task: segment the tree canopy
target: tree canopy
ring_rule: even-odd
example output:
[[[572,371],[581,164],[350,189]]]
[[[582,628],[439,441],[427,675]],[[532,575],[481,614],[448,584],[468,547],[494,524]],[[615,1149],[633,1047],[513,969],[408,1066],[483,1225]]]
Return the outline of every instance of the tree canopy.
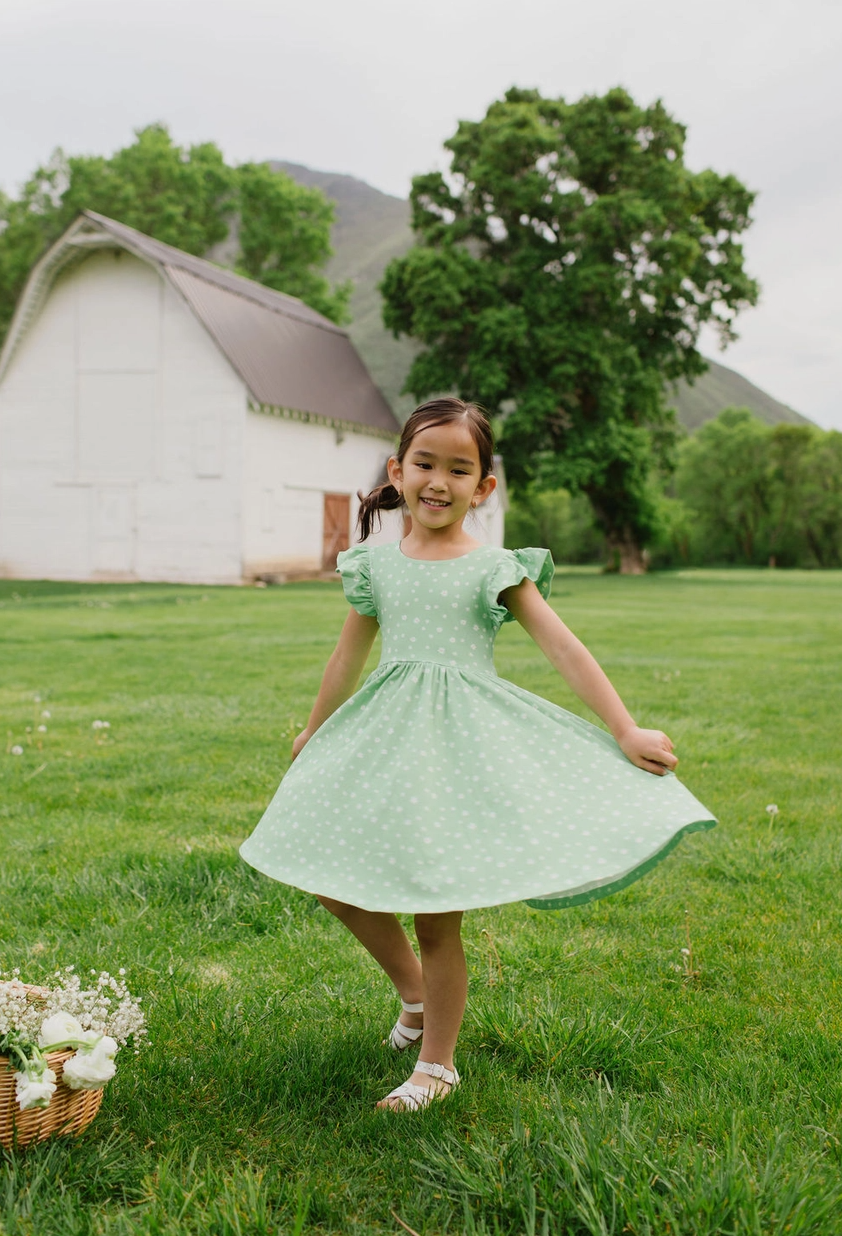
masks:
[[[174,143],[166,126],[157,123],[137,131],[135,142],[111,156],[67,156],[60,150],[28,180],[17,200],[0,195],[0,343],[8,328],[18,296],[34,263],[84,209],[91,209],[192,254],[203,256],[233,233],[240,243],[234,262],[239,271],[275,289],[297,296],[336,322],[346,321],[349,287],[332,288],[320,272],[331,253],[329,240],[334,208],[319,190],[299,185],[285,174],[271,171],[266,165],[229,166],[215,143],[204,143],[183,148]]]
[[[758,287],[745,271],[739,237],[749,224],[753,195],[735,176],[687,170],[683,157],[686,130],[659,103],[640,108],[622,88],[572,103],[513,88],[478,122],[463,121],[445,146],[452,156],[449,175],[437,172],[415,177],[411,196],[416,246],[388,266],[382,284],[385,326],[423,342],[405,385],[417,398],[452,388],[484,405],[501,423],[501,445],[514,487],[565,488],[586,493],[622,570],[642,569],[641,549],[656,530],[659,512],[657,474],[672,467],[675,439],[674,414],[665,401],[664,382],[701,373],[706,365],[696,346],[702,325],[714,325],[724,344],[732,338],[735,313],[757,301]]]

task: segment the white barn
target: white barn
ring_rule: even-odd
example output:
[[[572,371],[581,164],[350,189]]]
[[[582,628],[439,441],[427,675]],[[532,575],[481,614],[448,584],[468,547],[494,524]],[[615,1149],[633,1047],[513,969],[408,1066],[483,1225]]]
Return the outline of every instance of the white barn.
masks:
[[[352,535],[357,490],[373,486],[400,428],[345,332],[294,298],[282,295],[154,240],[109,219],[86,212],[39,262],[27,285],[0,358],[0,575],[21,578],[162,580],[231,583],[263,575],[308,574],[328,569]]]
[[[338,550],[353,542],[358,490],[368,491],[381,479],[400,427],[344,331],[299,301],[159,242],[93,212],[85,212],[33,269],[0,357],[0,575],[13,578],[239,583],[261,577],[281,579],[332,570]],[[474,530],[479,538],[502,544],[503,500],[493,497]],[[396,512],[385,517],[379,540],[400,536],[401,520]]]

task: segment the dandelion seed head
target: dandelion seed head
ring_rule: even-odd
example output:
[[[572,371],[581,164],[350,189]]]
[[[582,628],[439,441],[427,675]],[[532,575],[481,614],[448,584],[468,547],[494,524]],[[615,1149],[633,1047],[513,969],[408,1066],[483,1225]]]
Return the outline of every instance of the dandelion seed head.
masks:
[[[19,745],[12,745],[10,754],[17,756],[23,756],[23,747]]]

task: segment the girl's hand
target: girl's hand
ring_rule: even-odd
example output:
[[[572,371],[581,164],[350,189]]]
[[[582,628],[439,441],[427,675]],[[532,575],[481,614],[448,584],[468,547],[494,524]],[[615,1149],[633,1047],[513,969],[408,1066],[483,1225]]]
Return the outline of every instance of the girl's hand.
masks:
[[[642,729],[634,726],[623,734],[618,740],[621,749],[630,761],[637,766],[654,774],[663,776],[668,771],[674,770],[679,760],[673,753],[673,745],[669,737],[659,730]]]
[[[297,735],[293,742],[292,749],[292,760],[294,761],[312,736],[312,734],[308,728]]]

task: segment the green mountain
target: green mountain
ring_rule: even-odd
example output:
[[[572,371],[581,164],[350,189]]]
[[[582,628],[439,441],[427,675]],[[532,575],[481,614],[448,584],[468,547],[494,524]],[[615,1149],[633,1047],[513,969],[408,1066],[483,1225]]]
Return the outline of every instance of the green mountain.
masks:
[[[405,252],[412,243],[409,201],[386,194],[349,175],[317,171],[297,164],[275,161],[270,165],[303,184],[318,187],[336,203],[336,219],[332,239],[334,254],[325,273],[333,281],[354,280],[354,289],[350,306],[353,319],[348,331],[371,373],[402,422],[413,406],[413,399],[400,393],[417,345],[405,339],[395,340],[382,326],[378,284],[388,260]],[[672,391],[679,421],[690,431],[716,416],[727,406],[749,407],[765,423],[804,423],[808,420],[734,371],[710,359],[710,369],[692,385],[680,381]]]
[[[762,420],[768,424],[789,423],[811,424],[807,418],[779,401],[735,371],[707,357],[709,368],[692,386],[685,382],[678,383],[673,394],[680,423],[692,431],[707,421],[713,419],[726,407],[732,406],[749,408]]]

